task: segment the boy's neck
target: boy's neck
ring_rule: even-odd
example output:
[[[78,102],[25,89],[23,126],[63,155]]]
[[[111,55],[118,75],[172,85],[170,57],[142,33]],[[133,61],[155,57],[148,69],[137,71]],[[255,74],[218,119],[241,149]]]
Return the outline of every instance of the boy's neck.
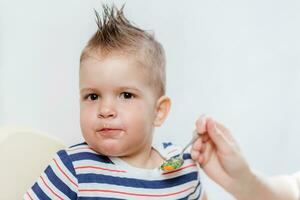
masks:
[[[131,165],[138,168],[151,169],[158,168],[163,161],[163,159],[159,153],[151,146],[148,147],[143,149],[143,151],[139,153],[127,156],[124,156],[120,157],[122,160]]]

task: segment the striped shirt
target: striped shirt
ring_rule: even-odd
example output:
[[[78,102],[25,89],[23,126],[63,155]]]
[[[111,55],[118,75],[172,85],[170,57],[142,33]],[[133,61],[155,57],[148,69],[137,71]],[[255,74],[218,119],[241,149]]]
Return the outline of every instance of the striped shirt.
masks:
[[[102,155],[90,149],[86,143],[82,143],[60,151],[56,154],[52,161],[35,183],[24,195],[25,200],[41,199],[44,200],[57,199],[62,200],[66,199],[95,200],[138,199],[162,200],[171,199],[201,199],[203,194],[198,167],[192,160],[190,154],[184,154],[184,164],[180,169],[170,172],[163,172],[159,169],[143,169],[134,167],[117,157],[110,157]],[[159,147],[154,147],[163,157],[168,158],[179,154],[181,149],[169,143],[164,143]]]

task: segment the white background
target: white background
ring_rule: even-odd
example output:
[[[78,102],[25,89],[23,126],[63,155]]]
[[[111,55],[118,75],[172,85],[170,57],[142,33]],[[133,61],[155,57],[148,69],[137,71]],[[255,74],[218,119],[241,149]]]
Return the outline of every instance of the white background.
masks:
[[[300,0],[247,0],[243,1],[235,0],[222,1],[214,0],[192,1],[158,0],[147,1],[132,0],[126,2],[125,13],[130,20],[144,29],[153,30],[157,38],[165,47],[167,58],[167,92],[173,101],[171,113],[165,124],[155,132],[157,141],[170,140],[177,144],[183,145],[190,139],[196,118],[201,114],[205,113],[212,116],[230,128],[252,166],[268,174],[289,173],[300,168],[299,142],[300,102]],[[102,0],[54,0],[50,1],[34,0],[20,1],[0,0],[0,125],[21,125],[36,128],[63,139],[68,145],[81,141],[79,122],[78,70],[80,53],[85,44],[96,29],[93,8],[100,9]],[[213,200],[228,200],[232,198],[216,185],[205,178],[205,182],[209,197]],[[121,5],[124,1],[116,1],[117,5]]]

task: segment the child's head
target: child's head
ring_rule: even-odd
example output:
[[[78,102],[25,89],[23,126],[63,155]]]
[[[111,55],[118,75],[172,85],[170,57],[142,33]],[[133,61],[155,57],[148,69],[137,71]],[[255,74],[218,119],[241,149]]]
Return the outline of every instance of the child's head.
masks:
[[[91,56],[97,56],[97,58],[105,58],[116,55],[121,55],[126,57],[130,57],[138,62],[142,66],[140,67],[147,75],[147,79],[150,85],[152,86],[159,97],[165,94],[166,86],[165,57],[164,50],[160,43],[156,41],[153,35],[131,24],[125,17],[123,13],[123,7],[119,10],[115,7],[110,8],[106,6],[103,6],[103,15],[102,19],[96,11],[95,11],[97,19],[98,30],[92,37],[82,52],[80,59],[80,63]]]
[[[123,15],[123,7],[119,10],[115,7],[110,8],[105,6],[102,19],[96,11],[98,29],[86,46],[83,51],[80,60],[80,97],[81,95],[80,108],[81,114],[80,119],[82,132],[85,139],[90,146],[95,150],[106,155],[117,156],[128,156],[142,153],[145,148],[151,148],[153,128],[162,124],[168,113],[170,105],[170,100],[165,95],[165,58],[163,48],[154,38],[151,34],[132,25]]]

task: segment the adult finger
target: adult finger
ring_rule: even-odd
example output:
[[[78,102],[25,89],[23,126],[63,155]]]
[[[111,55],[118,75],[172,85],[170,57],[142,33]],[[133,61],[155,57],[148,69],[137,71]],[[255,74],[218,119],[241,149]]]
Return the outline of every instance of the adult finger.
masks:
[[[196,122],[196,129],[197,133],[201,134],[206,132],[207,131],[206,128],[206,122],[208,117],[205,115],[201,115],[197,121]]]
[[[207,130],[208,134],[210,137],[212,141],[215,145],[217,149],[218,150],[222,153],[227,153],[232,151],[232,146],[230,142],[226,137],[223,132],[219,129],[218,128],[215,122],[210,118],[208,119],[207,120]]]

